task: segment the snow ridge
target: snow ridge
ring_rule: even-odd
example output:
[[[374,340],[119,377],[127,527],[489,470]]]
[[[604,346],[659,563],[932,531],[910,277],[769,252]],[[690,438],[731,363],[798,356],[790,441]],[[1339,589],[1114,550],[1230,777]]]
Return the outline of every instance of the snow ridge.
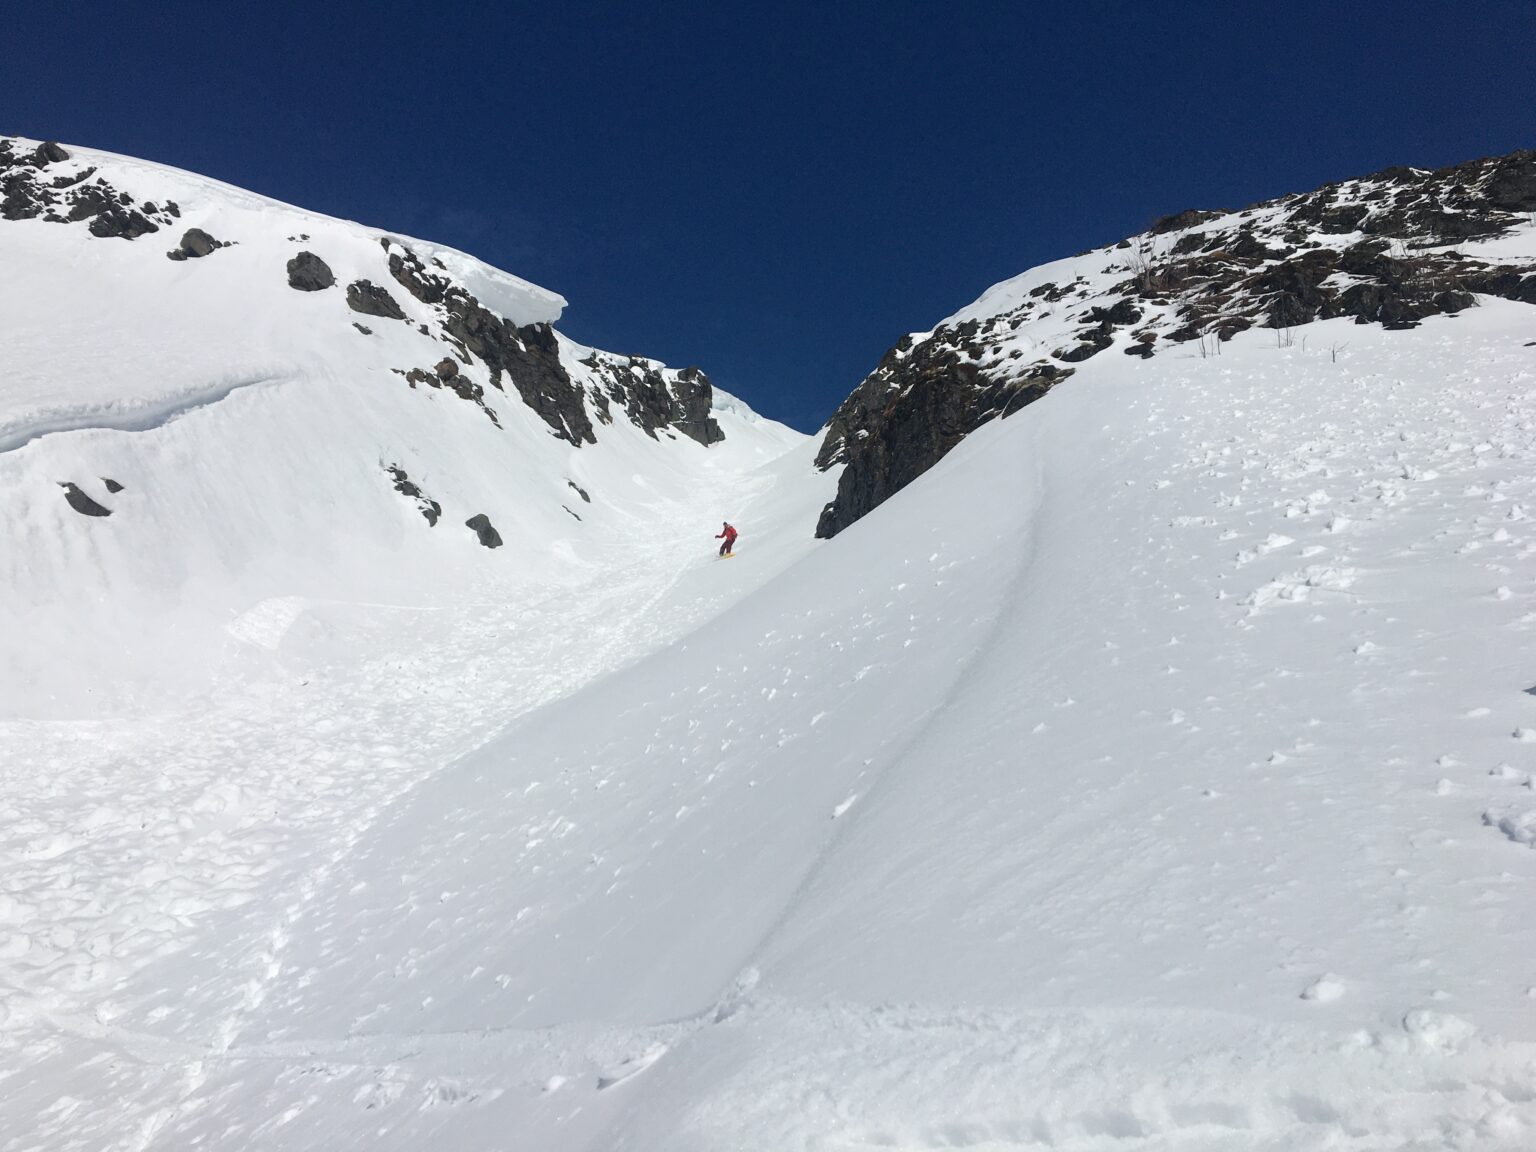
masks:
[[[61,433],[94,430],[141,432],[154,430],[201,409],[221,402],[235,391],[246,388],[271,386],[285,382],[282,378],[266,376],[240,379],[210,386],[202,392],[192,391],[154,403],[127,408],[116,406],[96,410],[56,411],[29,425],[7,427],[0,431],[0,453],[14,451],[44,437]]]

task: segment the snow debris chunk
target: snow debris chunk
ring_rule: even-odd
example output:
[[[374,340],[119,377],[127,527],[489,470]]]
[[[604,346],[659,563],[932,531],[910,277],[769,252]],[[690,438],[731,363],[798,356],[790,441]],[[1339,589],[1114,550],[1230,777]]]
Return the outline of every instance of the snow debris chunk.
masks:
[[[1483,821],[1485,825],[1496,828],[1513,842],[1536,847],[1536,808],[1527,809],[1511,808],[1485,810]]]
[[[1344,997],[1346,985],[1342,977],[1326,972],[1306,986],[1300,994],[1300,999],[1324,1003],[1332,1002]]]
[[[1476,1035],[1477,1029],[1467,1021],[1457,1016],[1427,1008],[1420,1007],[1411,1010],[1403,1017],[1403,1030],[1427,1047],[1448,1053],[1457,1052]]]

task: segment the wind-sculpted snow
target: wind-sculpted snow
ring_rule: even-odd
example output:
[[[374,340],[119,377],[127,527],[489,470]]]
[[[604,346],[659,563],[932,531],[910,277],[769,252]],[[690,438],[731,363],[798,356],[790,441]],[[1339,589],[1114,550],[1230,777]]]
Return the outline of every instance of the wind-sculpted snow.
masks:
[[[1536,852],[1530,847],[1536,706],[1527,640],[1536,622],[1536,349],[1526,304],[1491,297],[1400,331],[1336,316],[1286,344],[1271,329],[1234,331],[1217,354],[1160,336],[1155,356],[1086,356],[1067,385],[981,426],[833,541],[808,534],[836,479],[812,466],[813,444],[716,395],[717,444],[623,416],[666,409],[650,363],[556,343],[559,368],[608,397],[612,422],[581,448],[477,380],[505,418],[500,429],[447,385],[410,388],[389,372],[396,350],[422,351],[402,320],[369,314],[375,372],[354,378],[300,355],[284,387],[245,388],[151,430],[79,429],[0,454],[14,547],[0,553],[6,715],[0,728],[0,1131],[8,1149],[541,1149],[549,1152],[1001,1148],[1110,1152],[1439,1149],[1527,1152],[1536,1136]],[[158,397],[184,393],[214,360],[250,376],[272,345],[154,345],[108,317],[114,347],[39,348],[60,363],[164,367]],[[272,291],[281,324],[298,323],[385,257],[376,239],[327,258],[337,289]],[[169,278],[259,257],[245,242],[163,265]],[[1058,267],[1006,290],[1040,301],[1062,286]],[[87,518],[61,494],[65,481],[113,506]],[[712,556],[721,518],[743,530],[734,560]],[[492,553],[463,522],[483,512],[506,541]],[[432,306],[391,278],[403,313]],[[17,331],[37,333],[18,293]]]
[[[258,603],[287,597],[420,604],[467,582],[549,578],[587,563],[636,512],[634,475],[672,473],[680,488],[699,481],[693,445],[719,449],[727,425],[743,429],[737,463],[758,462],[799,439],[781,425],[713,414],[711,383],[701,371],[576,346],[551,327],[565,301],[453,250],[302,210],[183,172],[88,149],[0,137],[0,440],[1,624],[9,644],[0,668],[0,715],[96,716],[177,699],[233,654],[223,625]],[[583,476],[594,508],[571,510],[568,483]],[[574,447],[594,458],[585,466],[567,458]],[[731,510],[711,507],[705,523]]]
[[[188,222],[216,218],[233,230],[279,217],[293,232],[343,232],[374,237],[380,234],[361,226],[281,203],[196,174],[113,153],[11,137],[0,137],[0,217],[7,221],[38,220],[66,225],[81,224],[96,237],[133,240],[166,229],[181,230]],[[556,322],[567,303],[562,297],[450,247],[428,241],[402,238],[426,259],[441,267],[488,306],[519,325]],[[128,229],[97,226],[103,214],[122,218],[135,217],[142,223]]]
[[[365,1125],[375,1146],[692,1149],[1000,1146],[1181,1152],[1231,1147],[1525,1149],[1536,1126],[1536,1001],[1529,970],[1536,856],[1522,840],[1536,724],[1522,639],[1536,621],[1536,593],[1519,572],[1536,547],[1536,368],[1519,305],[1497,302],[1406,334],[1353,329],[1345,356],[1239,333],[1220,359],[1167,355],[1156,377],[1131,360],[980,431],[873,514],[764,583],[758,565],[793,538],[751,526],[795,523],[819,498],[803,451],[754,477],[737,560],[699,559],[656,582],[709,500],[678,512],[632,576],[594,569],[580,593],[502,610],[464,605],[462,624],[392,610],[377,623],[395,646],[364,671],[335,664],[199,719],[198,762],[169,774],[186,798],[160,808],[119,787],[109,812],[56,807],[25,788],[19,832],[8,1010],[25,1053],[5,1108],[68,1085],[78,1099],[127,1099],[155,1147],[235,1140],[283,1150],[336,1146]],[[243,641],[295,661],[326,632],[377,610],[281,602],[236,622]],[[94,761],[83,732],[74,759],[120,775],[160,745],[145,730]],[[107,1146],[120,1114],[76,1110],[70,1130],[88,1146]],[[653,654],[594,683],[590,673],[649,647]],[[475,702],[517,700],[507,726]],[[231,724],[239,716],[283,723],[263,736]],[[473,626],[478,645],[460,658],[449,643]]]
[[[0,424],[0,453],[14,451],[42,437],[67,432],[98,430],[140,432],[153,430],[205,407],[220,402],[239,389],[272,386],[284,382],[277,378],[260,377],[229,381],[210,386],[201,391],[189,390],[159,401],[78,409],[59,408],[28,423]]]

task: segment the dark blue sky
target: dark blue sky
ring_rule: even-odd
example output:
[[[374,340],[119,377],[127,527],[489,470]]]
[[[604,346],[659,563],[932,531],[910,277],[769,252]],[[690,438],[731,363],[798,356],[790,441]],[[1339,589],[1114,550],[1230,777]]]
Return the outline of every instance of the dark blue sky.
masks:
[[[811,430],[905,331],[928,327],[996,282],[1032,265],[1141,230],[1156,216],[1191,206],[1235,206],[1399,163],[1434,166],[1536,144],[1536,3],[969,3],[587,4],[29,4],[7,14],[1,131],[105,148],[192,169],[308,208],[446,242],[562,293],[571,301],[561,329],[589,344],[699,366],[765,413]]]

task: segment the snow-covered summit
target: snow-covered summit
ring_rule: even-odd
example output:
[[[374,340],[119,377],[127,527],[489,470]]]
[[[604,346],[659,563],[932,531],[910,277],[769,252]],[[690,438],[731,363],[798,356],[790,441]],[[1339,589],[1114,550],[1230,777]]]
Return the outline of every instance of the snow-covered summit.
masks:
[[[579,346],[551,327],[566,305],[563,297],[445,246],[320,215],[172,168],[70,145],[0,137],[0,507],[9,540],[0,557],[12,651],[0,678],[11,708],[43,697],[66,711],[113,697],[164,632],[189,637],[185,676],[193,683],[229,640],[220,626],[266,596],[294,594],[388,601],[468,580],[556,570],[610,539],[609,518],[632,516],[636,475],[673,472],[680,492],[689,469],[752,468],[804,439],[731,400],[731,414],[717,412],[705,373]],[[154,677],[181,677],[173,665],[157,664]]]
[[[817,532],[831,537],[919,475],[977,426],[1023,407],[1112,349],[1142,359],[1187,352],[1214,357],[1235,334],[1256,327],[1274,329],[1281,343],[1297,339],[1296,328],[1339,316],[1393,330],[1411,329],[1432,315],[1454,315],[1492,296],[1536,305],[1536,152],[1524,151],[1432,171],[1401,167],[1232,211],[1186,211],[1163,218],[1139,236],[1043,265],[994,286],[931,331],[906,336],[837,411],[828,424],[817,463],[825,469],[844,464],[839,494],[824,512]]]

